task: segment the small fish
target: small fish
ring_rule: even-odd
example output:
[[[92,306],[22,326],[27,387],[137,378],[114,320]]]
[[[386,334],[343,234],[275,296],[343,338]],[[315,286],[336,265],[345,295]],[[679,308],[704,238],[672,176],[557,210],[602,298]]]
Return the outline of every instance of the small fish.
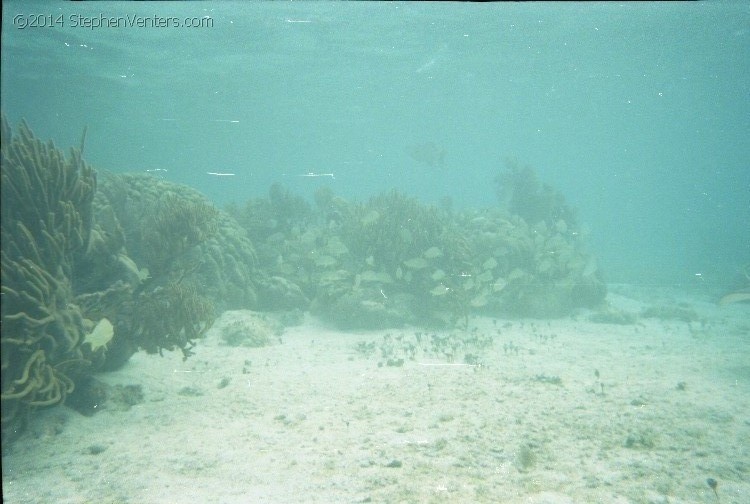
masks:
[[[717,488],[718,486],[718,482],[714,479],[709,477],[706,481],[707,485],[712,489],[716,497],[717,502],[721,502],[720,501]]]
[[[414,160],[424,165],[434,168],[444,168],[446,151],[431,141],[421,144],[408,146],[406,149],[407,154]]]
[[[205,172],[209,175],[216,176],[235,176],[235,173],[231,173],[215,172]]]
[[[723,306],[729,304],[742,302],[746,302],[750,301],[750,292],[739,291],[727,294],[720,299],[718,305]]]
[[[86,335],[82,344],[89,344],[93,352],[97,351],[100,348],[105,347],[109,343],[113,336],[113,326],[107,318],[102,318],[90,334]]]

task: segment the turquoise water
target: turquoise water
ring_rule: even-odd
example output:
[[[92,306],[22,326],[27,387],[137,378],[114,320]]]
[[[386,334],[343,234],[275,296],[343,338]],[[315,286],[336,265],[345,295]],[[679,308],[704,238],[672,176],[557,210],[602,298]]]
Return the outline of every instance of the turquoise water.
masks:
[[[450,195],[456,207],[496,205],[492,179],[508,158],[534,167],[542,180],[561,190],[589,231],[589,243],[608,282],[671,285],[721,290],[750,259],[750,10],[745,3],[647,4],[492,4],[164,3],[51,3],[3,2],[2,107],[13,124],[25,117],[38,136],[53,139],[60,146],[78,145],[83,127],[89,126],[85,157],[98,168],[116,172],[157,170],[154,174],[198,188],[219,205],[264,194],[276,181],[307,197],[323,184],[345,197],[363,199],[393,187],[432,203]],[[413,147],[427,145],[445,154],[442,163],[412,157]],[[191,17],[202,27],[173,27]],[[335,175],[303,178],[308,173]]]

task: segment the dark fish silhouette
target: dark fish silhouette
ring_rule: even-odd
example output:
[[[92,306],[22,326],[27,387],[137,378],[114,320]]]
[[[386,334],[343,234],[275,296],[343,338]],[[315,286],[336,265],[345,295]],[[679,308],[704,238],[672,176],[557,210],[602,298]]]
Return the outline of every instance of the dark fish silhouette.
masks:
[[[745,285],[743,287],[738,289],[723,296],[719,301],[719,305],[723,305],[741,302],[750,302],[750,264],[746,264],[742,269],[742,276],[744,276],[743,281]]]
[[[444,168],[446,151],[431,141],[423,144],[407,146],[406,151],[409,156],[416,161],[424,165],[434,168]]]

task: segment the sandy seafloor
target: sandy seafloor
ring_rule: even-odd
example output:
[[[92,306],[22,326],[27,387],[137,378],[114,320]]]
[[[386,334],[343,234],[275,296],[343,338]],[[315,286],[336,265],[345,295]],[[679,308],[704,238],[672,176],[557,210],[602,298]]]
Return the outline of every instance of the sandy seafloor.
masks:
[[[708,299],[680,297],[678,292],[649,292],[621,286],[612,288],[607,301],[616,308],[638,313],[645,306],[687,302],[705,323],[641,318],[632,325],[594,324],[585,313],[553,321],[470,319],[476,334],[491,335],[493,344],[475,355],[480,365],[465,365],[459,348],[455,362],[429,352],[428,343],[434,331],[425,331],[412,360],[407,354],[402,366],[386,366],[380,353],[387,340],[396,349],[416,343],[415,328],[365,332],[337,332],[308,315],[303,325],[286,329],[280,341],[262,348],[230,347],[223,342],[218,323],[197,346],[194,355],[184,363],[178,351],[162,357],[137,353],[121,371],[98,376],[110,385],[142,385],[145,400],[126,411],[106,407],[90,418],[62,406],[41,412],[28,431],[2,457],[4,503],[398,503],[402,502],[499,503],[718,503],[706,480],[716,478],[721,504],[750,503],[750,305],[717,306]],[[373,343],[371,356],[357,349]]]

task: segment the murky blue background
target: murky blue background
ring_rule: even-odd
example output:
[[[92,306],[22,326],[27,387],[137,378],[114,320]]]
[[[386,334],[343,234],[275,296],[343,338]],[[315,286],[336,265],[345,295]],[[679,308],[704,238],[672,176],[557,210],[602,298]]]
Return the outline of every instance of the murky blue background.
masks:
[[[260,3],[57,3],[3,2],[2,108],[14,124],[24,116],[38,135],[65,147],[77,145],[84,125],[89,125],[85,156],[97,168],[118,172],[164,169],[163,177],[196,187],[220,205],[264,194],[277,181],[308,197],[320,184],[328,184],[340,195],[362,199],[393,187],[431,203],[448,194],[457,207],[496,205],[492,179],[508,158],[535,167],[541,179],[562,191],[589,231],[589,242],[608,281],[718,287],[727,284],[750,259],[750,11],[747,3],[645,4],[550,4]],[[156,17],[210,18],[210,27],[194,28],[124,26],[131,20]],[[407,148],[430,141],[447,152],[443,169],[410,158]],[[75,27],[84,19],[121,18],[122,27]],[[54,26],[19,28],[35,14]],[[298,176],[310,172],[335,174],[335,178]],[[218,178],[206,172],[228,172],[236,175]]]

